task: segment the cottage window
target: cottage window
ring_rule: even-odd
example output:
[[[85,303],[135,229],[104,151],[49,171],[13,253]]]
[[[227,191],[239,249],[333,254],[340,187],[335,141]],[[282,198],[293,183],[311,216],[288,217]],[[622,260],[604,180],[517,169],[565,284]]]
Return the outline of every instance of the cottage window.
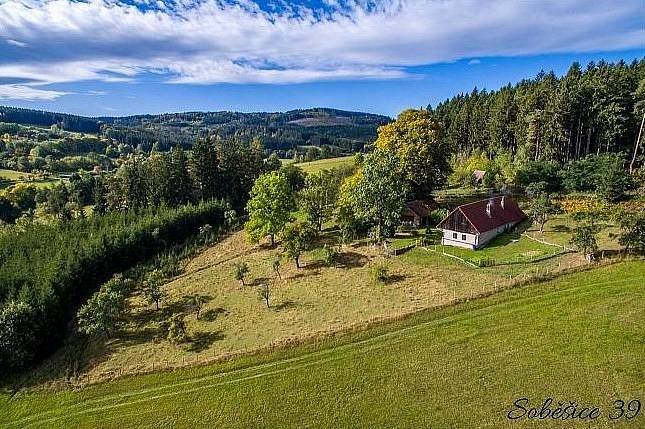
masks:
[[[457,239],[458,235],[457,233],[453,233],[453,239]]]
[[[466,235],[464,234],[462,234],[462,240],[465,241],[466,239]]]

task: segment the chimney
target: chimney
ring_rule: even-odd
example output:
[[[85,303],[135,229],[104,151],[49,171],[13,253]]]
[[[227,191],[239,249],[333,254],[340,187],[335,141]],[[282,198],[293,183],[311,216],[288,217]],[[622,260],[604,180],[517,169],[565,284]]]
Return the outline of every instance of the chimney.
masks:
[[[493,217],[492,216],[491,212],[492,204],[492,200],[489,200],[486,207],[486,213],[489,218]]]
[[[502,196],[501,201],[501,207],[504,211],[505,207],[505,196]]]

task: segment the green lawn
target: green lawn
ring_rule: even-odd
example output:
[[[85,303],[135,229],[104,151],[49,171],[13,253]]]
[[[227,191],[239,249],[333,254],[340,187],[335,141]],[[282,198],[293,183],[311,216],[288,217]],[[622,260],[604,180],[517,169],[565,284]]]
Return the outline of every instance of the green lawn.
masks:
[[[645,262],[639,261],[609,266],[569,275],[550,282],[510,290],[441,310],[425,312],[408,319],[319,343],[236,360],[225,364],[126,378],[74,391],[1,396],[0,402],[0,426],[10,428],[44,427],[159,428],[223,427],[228,428],[542,428],[633,428],[645,426],[645,417],[614,422],[606,418],[614,400],[644,399],[645,393]],[[588,421],[509,421],[506,416],[515,400],[526,396],[535,407],[546,397],[601,407],[603,415],[591,425]]]
[[[451,254],[470,261],[489,260],[495,264],[524,263],[529,263],[547,256],[557,254],[564,250],[560,247],[552,246],[538,242],[522,235],[518,232],[507,232],[496,237],[484,247],[476,250],[462,248],[451,246],[445,246],[437,245],[436,250],[440,252]]]
[[[533,225],[527,230],[527,233],[538,239],[564,246],[571,247],[570,241],[573,233],[577,225],[575,220],[570,215],[564,214],[559,214],[554,216],[545,223],[543,232],[540,232],[539,226]],[[602,228],[597,237],[599,250],[617,250],[621,248],[615,237],[611,234],[620,234],[620,229],[613,224],[601,221],[599,224]]]
[[[347,156],[341,157],[324,159],[308,162],[294,164],[303,169],[307,173],[314,173],[326,169],[330,169],[347,165],[352,165],[354,156]]]

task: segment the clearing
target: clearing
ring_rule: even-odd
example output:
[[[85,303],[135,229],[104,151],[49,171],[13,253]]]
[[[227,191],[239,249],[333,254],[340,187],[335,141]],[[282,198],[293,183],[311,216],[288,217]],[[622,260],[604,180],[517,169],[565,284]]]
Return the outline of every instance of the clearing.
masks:
[[[353,164],[354,156],[350,154],[350,156],[322,159],[314,161],[300,163],[294,164],[307,173],[315,173],[322,170],[328,170]]]

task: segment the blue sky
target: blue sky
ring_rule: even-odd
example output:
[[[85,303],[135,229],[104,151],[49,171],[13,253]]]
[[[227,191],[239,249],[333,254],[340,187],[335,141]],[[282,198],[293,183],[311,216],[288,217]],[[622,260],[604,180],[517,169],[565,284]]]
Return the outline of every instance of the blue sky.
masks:
[[[303,0],[298,2],[235,0],[128,0],[90,0],[82,2],[63,0],[0,0],[0,104],[37,108],[95,116],[199,110],[274,111],[321,106],[394,115],[406,107],[420,107],[476,87],[492,89],[537,74],[541,69],[564,73],[572,62],[631,60],[645,56],[645,4],[642,0],[622,2],[574,0],[544,1],[487,0]]]

